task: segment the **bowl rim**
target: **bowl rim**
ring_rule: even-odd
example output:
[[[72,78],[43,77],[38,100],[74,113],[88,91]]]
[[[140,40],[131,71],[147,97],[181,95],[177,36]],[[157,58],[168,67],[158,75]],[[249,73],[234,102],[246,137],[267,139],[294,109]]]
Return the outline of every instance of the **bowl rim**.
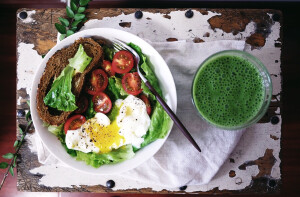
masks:
[[[148,43],[134,34],[121,30],[110,28],[93,28],[78,32],[57,43],[46,55],[40,65],[37,67],[31,87],[32,89],[30,93],[30,109],[32,113],[32,120],[36,132],[48,151],[57,159],[72,169],[86,173],[96,175],[115,174],[125,172],[137,167],[154,156],[156,152],[160,149],[169,136],[173,126],[173,121],[170,121],[169,130],[165,138],[156,140],[136,153],[134,157],[130,159],[116,164],[104,165],[97,168],[92,167],[81,161],[77,161],[75,158],[71,158],[76,162],[73,166],[69,161],[69,157],[67,160],[59,156],[44,138],[43,132],[40,128],[42,122],[37,113],[36,106],[36,95],[38,86],[46,65],[50,57],[57,51],[68,46],[81,37],[104,37],[109,40],[113,36],[107,34],[109,33],[116,37],[119,35],[126,37],[127,41],[132,40],[143,50],[143,48],[152,52],[151,54],[146,54],[149,58],[154,57],[160,62],[159,66],[164,71],[163,75],[168,75],[168,80],[160,81],[161,75],[155,68],[159,67],[153,64],[154,68],[152,68],[155,74],[158,79],[164,95],[165,97],[169,97],[166,101],[172,110],[176,113],[177,105],[177,94],[174,79],[168,66],[159,53]],[[115,171],[109,171],[110,168],[114,169],[115,166],[126,165],[127,163],[135,158],[141,158],[141,153],[149,153],[145,159],[138,160],[134,162],[129,162],[130,166],[122,167],[122,170],[117,168]],[[43,127],[47,132],[56,137],[47,130],[47,128]],[[82,169],[82,165],[86,168],[91,170]],[[168,88],[164,90],[163,86],[167,86]],[[69,154],[64,150],[67,155]],[[103,169],[105,170],[98,170]]]

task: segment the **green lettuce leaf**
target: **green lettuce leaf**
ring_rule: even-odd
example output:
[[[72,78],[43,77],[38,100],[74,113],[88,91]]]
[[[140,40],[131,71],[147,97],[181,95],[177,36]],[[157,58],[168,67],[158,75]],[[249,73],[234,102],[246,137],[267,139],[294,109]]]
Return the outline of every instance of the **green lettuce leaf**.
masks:
[[[111,110],[107,115],[111,122],[113,122],[115,119],[116,121],[116,119],[119,114],[119,112],[120,108],[114,104],[113,105],[113,106]]]
[[[128,95],[128,93],[123,89],[121,79],[117,77],[113,76],[109,78],[108,89],[109,90],[111,94],[108,96],[113,96],[112,101],[113,102],[118,99],[123,99],[127,97]]]
[[[144,141],[141,145],[141,147],[143,147],[158,139],[161,139],[165,138],[168,133],[170,126],[171,121],[170,118],[163,108],[160,104],[157,104],[152,113],[150,126],[145,136],[144,137]]]
[[[64,124],[62,124],[58,126],[53,125],[49,125],[48,127],[48,131],[49,131],[55,135],[58,136],[60,131],[61,133],[63,130],[63,128]]]
[[[149,89],[145,84],[146,83],[142,82],[141,87],[143,91],[142,90],[143,94],[145,94],[147,96],[151,104],[154,105],[156,102],[156,98],[154,94],[152,94],[152,93]]]
[[[112,152],[102,154],[92,153],[85,153],[78,151],[77,150],[77,155],[76,159],[80,161],[85,161],[86,163],[87,164],[92,166],[96,168],[100,167],[101,165],[108,164],[112,164],[121,162],[127,160],[131,158],[136,154],[133,152],[132,145],[126,145],[114,150],[110,151]]]
[[[50,90],[47,94],[44,99],[44,103],[48,106],[55,108],[62,111],[73,111],[77,108],[75,99],[75,95],[73,94],[71,90],[72,86],[72,79],[74,71],[74,68],[67,66],[62,72],[60,76],[54,81]]]
[[[91,62],[92,58],[88,56],[84,50],[83,46],[80,44],[78,49],[74,57],[69,59],[69,66],[74,68],[76,73],[78,72],[82,73],[89,64]]]
[[[140,65],[141,69],[144,73],[144,75],[149,82],[152,86],[159,94],[161,97],[162,95],[162,90],[160,88],[158,80],[155,75],[153,71],[150,66],[150,62],[148,60],[145,55],[142,55],[142,59],[144,60],[142,64]],[[150,90],[149,91],[150,93]]]
[[[105,45],[101,48],[103,48],[104,54],[104,59],[107,60],[112,61],[113,59],[113,57],[116,51],[114,48],[110,47],[109,47],[106,45]]]
[[[89,99],[89,104],[87,110],[85,114],[85,116],[87,120],[93,118],[95,116],[96,112],[94,109],[93,105],[92,98]]]
[[[63,129],[64,124],[62,124],[58,126],[54,125],[50,125],[49,123],[43,122],[43,126],[47,128],[49,132],[53,133],[55,136],[59,136],[60,135],[59,133],[64,130]]]

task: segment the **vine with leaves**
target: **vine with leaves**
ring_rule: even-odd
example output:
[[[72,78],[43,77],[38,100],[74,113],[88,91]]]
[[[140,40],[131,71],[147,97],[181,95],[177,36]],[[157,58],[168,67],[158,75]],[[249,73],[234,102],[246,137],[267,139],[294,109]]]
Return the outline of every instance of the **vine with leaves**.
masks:
[[[71,6],[66,6],[66,13],[68,18],[59,17],[58,20],[59,18],[60,23],[55,23],[55,26],[57,30],[61,35],[60,36],[60,40],[62,40],[78,31],[79,26],[83,24],[87,19],[86,15],[84,13],[88,4],[91,0],[71,0],[70,5]]]
[[[6,169],[7,167],[7,170],[4,176],[0,185],[0,191],[9,173],[13,176],[14,176],[14,169],[16,166],[16,161],[18,154],[19,151],[24,141],[26,135],[32,124],[30,109],[26,114],[25,118],[27,122],[27,125],[25,130],[23,130],[19,125],[19,132],[21,136],[19,140],[18,138],[14,143],[13,147],[15,148],[15,152],[13,153],[7,153],[1,157],[5,158],[3,159],[11,159],[11,162],[9,163],[5,162],[1,162],[0,164],[0,168],[2,169]],[[28,100],[27,103],[29,107],[30,105],[29,101]]]

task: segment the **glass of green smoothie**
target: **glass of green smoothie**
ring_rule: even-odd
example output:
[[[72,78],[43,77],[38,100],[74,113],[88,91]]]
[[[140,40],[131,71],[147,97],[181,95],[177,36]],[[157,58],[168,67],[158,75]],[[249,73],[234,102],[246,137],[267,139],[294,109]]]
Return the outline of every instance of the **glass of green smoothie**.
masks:
[[[199,67],[195,75],[192,86],[192,100],[194,105],[202,118],[209,123],[217,127],[224,129],[233,130],[245,128],[259,121],[265,113],[269,106],[272,95],[272,84],[270,76],[266,68],[261,61],[248,53],[243,51],[231,50],[227,50],[214,54],[206,59]]]

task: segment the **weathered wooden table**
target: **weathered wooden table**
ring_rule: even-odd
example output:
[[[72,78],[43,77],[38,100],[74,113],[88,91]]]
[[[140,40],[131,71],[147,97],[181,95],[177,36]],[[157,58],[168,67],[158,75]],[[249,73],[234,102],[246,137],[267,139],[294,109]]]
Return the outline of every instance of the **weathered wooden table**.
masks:
[[[280,165],[280,145],[281,127],[280,104],[281,82],[280,70],[281,39],[281,25],[282,19],[281,12],[276,10],[248,10],[218,9],[193,9],[194,15],[190,22],[184,24],[186,9],[142,9],[144,16],[139,21],[133,17],[136,9],[91,9],[87,10],[88,24],[96,22],[102,26],[122,29],[138,35],[143,38],[158,42],[184,40],[198,43],[224,39],[245,40],[248,45],[247,51],[258,57],[267,67],[271,75],[273,83],[273,98],[268,111],[258,125],[254,133],[246,133],[236,148],[215,177],[209,184],[198,187],[192,187],[186,192],[202,193],[276,193],[280,191],[281,180]],[[26,102],[29,98],[30,87],[34,72],[44,55],[56,44],[57,32],[54,27],[54,23],[58,21],[58,17],[65,15],[65,9],[19,9],[17,15],[24,10],[29,16],[23,20],[18,17],[17,22],[17,52],[18,56],[17,75],[17,110],[29,110]],[[152,193],[185,193],[177,189],[169,190],[162,188],[153,188],[132,183],[130,189],[118,190],[111,190],[100,184],[94,185],[66,185],[59,187],[51,187],[51,176],[57,176],[56,166],[44,166],[39,163],[33,146],[34,142],[34,129],[31,129],[27,138],[26,142],[20,151],[17,168],[18,172],[18,190],[23,191],[80,191],[103,192],[129,192]],[[24,117],[17,117],[17,124],[25,125]]]

